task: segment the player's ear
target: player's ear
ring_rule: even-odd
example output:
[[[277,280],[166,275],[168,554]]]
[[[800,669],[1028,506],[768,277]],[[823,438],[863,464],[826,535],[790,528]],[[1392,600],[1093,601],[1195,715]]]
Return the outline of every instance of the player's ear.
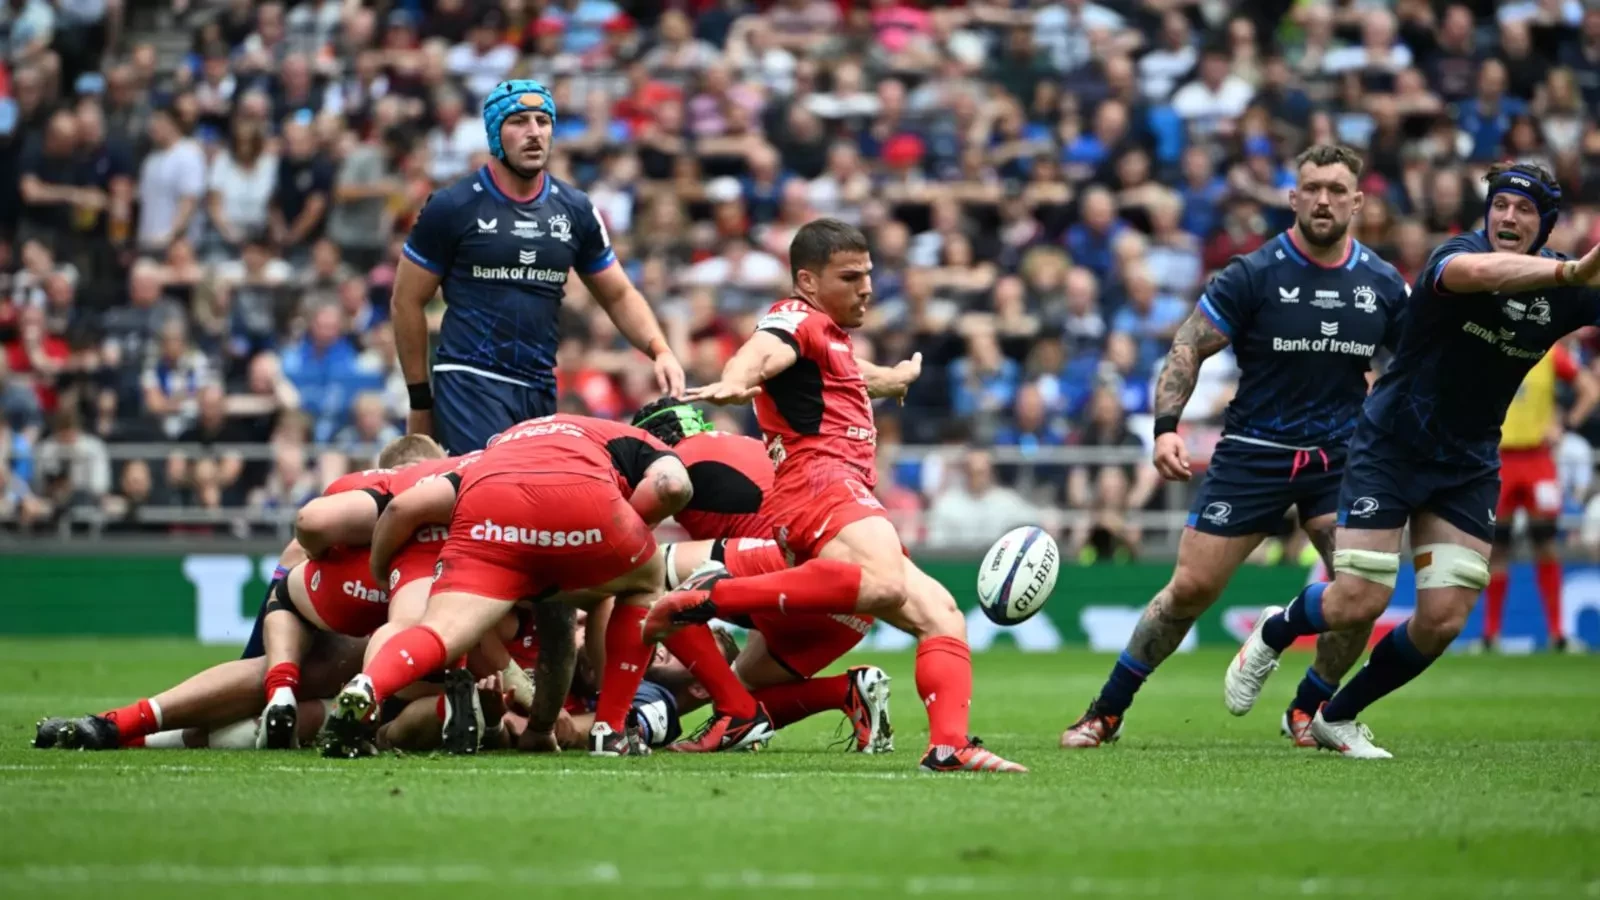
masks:
[[[1352,214],[1358,214],[1361,210],[1364,204],[1364,193],[1358,189],[1352,196]]]
[[[816,274],[805,268],[799,268],[794,275],[794,281],[797,292],[803,292],[809,295],[814,295],[818,282]]]

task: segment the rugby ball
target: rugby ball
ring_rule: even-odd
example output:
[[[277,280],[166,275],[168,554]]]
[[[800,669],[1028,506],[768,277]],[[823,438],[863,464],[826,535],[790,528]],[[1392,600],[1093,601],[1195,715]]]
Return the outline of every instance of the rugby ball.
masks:
[[[1049,598],[1056,584],[1060,555],[1056,541],[1046,531],[1034,526],[1023,526],[1009,532],[998,540],[986,553],[978,573],[977,588],[980,605],[987,618],[998,624],[1008,626],[1019,624],[1038,612]]]

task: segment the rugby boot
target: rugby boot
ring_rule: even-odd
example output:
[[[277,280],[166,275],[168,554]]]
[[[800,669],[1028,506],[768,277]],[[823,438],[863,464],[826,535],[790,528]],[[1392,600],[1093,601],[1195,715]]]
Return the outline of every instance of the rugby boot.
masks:
[[[854,732],[855,752],[873,754],[894,752],[893,730],[889,714],[890,685],[891,679],[882,669],[872,666],[858,666],[848,669],[849,687],[846,699],[846,714]]]
[[[1290,707],[1283,715],[1280,725],[1280,731],[1283,736],[1290,739],[1294,746],[1298,748],[1315,748],[1319,745],[1311,733],[1313,715],[1295,707]]]
[[[964,772],[1001,773],[1027,773],[1027,768],[1006,760],[984,748],[981,739],[969,736],[967,745],[958,749],[947,745],[930,746],[920,764],[921,771],[931,773]]]
[[[754,716],[740,717],[714,710],[711,716],[701,728],[691,736],[668,746],[670,751],[684,753],[703,753],[745,750],[757,750],[769,742],[776,730],[764,705],[758,703]]]
[[[1261,610],[1253,629],[1236,655],[1230,662],[1225,675],[1224,691],[1225,704],[1229,712],[1236,716],[1243,716],[1249,712],[1259,697],[1266,680],[1278,668],[1280,654],[1265,643],[1262,637],[1262,628],[1267,620],[1282,611],[1282,607],[1270,606]]]
[[[1311,721],[1310,732],[1318,747],[1336,752],[1347,758],[1358,759],[1392,759],[1392,754],[1373,743],[1371,729],[1358,721],[1330,722],[1325,719],[1321,707]]]
[[[1060,746],[1064,749],[1090,749],[1113,743],[1119,739],[1124,716],[1103,714],[1097,711],[1095,705],[1091,704],[1084,714],[1061,735]]]
[[[89,715],[65,721],[57,734],[56,746],[62,749],[77,750],[115,750],[121,747],[119,728],[111,719],[96,715]]]
[[[67,725],[67,720],[59,717],[48,717],[39,721],[36,726],[36,735],[32,746],[37,749],[49,749],[57,747],[59,742],[61,733]]]
[[[683,626],[694,624],[705,624],[717,617],[717,610],[711,598],[711,588],[718,582],[731,576],[720,565],[714,568],[704,567],[691,575],[677,590],[666,593],[651,607],[643,623],[643,636],[646,641],[659,641]]]
[[[630,727],[619,733],[614,731],[604,722],[595,722],[590,731],[590,745],[589,756],[597,757],[648,756],[652,752],[644,742],[638,729]]]
[[[298,702],[292,690],[286,687],[278,687],[262,712],[256,738],[256,748],[276,750],[298,749],[299,745],[297,732],[298,716]]]
[[[485,728],[485,718],[476,684],[471,672],[465,669],[448,669],[444,674],[445,717],[442,727],[442,748],[446,753],[454,755],[473,755],[479,749]]]
[[[362,673],[350,681],[334,699],[332,711],[327,718],[319,738],[321,754],[329,758],[355,758],[375,755],[377,751],[375,740],[376,730],[373,714],[377,706],[374,689],[370,678]]]

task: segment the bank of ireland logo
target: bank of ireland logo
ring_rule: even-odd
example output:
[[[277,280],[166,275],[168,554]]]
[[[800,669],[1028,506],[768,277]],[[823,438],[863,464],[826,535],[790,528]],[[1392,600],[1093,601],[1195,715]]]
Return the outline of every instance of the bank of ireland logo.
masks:
[[[1359,518],[1368,518],[1379,509],[1379,503],[1374,497],[1364,496],[1356,499],[1351,507],[1349,516]]]
[[[1355,289],[1353,296],[1355,308],[1366,313],[1373,313],[1377,310],[1376,292],[1369,286],[1364,285]]]
[[[320,569],[313,573],[310,583],[310,589],[313,593],[319,589],[322,573]]]
[[[1201,517],[1214,525],[1222,525],[1227,524],[1231,516],[1232,509],[1231,504],[1224,502],[1214,502],[1207,505],[1202,512]]]
[[[551,236],[564,243],[571,241],[571,221],[565,214],[557,214],[550,217],[547,223]]]

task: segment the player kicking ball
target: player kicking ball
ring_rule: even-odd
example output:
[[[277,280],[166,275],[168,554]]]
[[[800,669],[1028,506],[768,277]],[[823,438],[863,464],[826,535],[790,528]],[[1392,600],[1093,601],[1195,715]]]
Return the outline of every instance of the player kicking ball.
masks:
[[[1239,567],[1292,508],[1326,564],[1332,566],[1334,520],[1347,444],[1368,389],[1367,375],[1376,349],[1395,342],[1408,288],[1399,272],[1347,233],[1363,202],[1357,183],[1364,163],[1354,150],[1318,144],[1297,157],[1297,185],[1289,195],[1297,219],[1290,229],[1247,256],[1236,257],[1212,279],[1193,313],[1176,334],[1155,388],[1155,466],[1166,480],[1187,481],[1192,477],[1186,447],[1176,428],[1205,358],[1232,344],[1241,372],[1239,389],[1225,411],[1224,428],[1180,540],[1177,564],[1169,583],[1151,600],[1103,688],[1085,713],[1061,736],[1062,748],[1091,749],[1117,740],[1135,694],[1159,665],[1177,649],[1200,615],[1213,605]],[[1368,634],[1360,629],[1323,638],[1280,728],[1298,746],[1315,746],[1308,733],[1313,715],[1365,649]]]
[[[804,562],[793,569],[747,578],[731,578],[723,570],[705,574],[662,598],[645,619],[645,637],[655,640],[682,626],[773,611],[791,615],[872,615],[919,638],[915,679],[930,720],[930,744],[920,766],[930,772],[1022,772],[1026,769],[991,752],[967,732],[973,672],[963,617],[949,591],[910,562],[882,505],[874,498],[876,432],[870,400],[872,392],[854,355],[848,329],[861,326],[872,293],[869,245],[860,230],[834,219],[818,219],[802,227],[791,242],[790,257],[795,296],[774,305],[722,373],[721,381],[687,392],[687,398],[725,405],[753,402],[776,473],[774,490],[767,500],[784,553]],[[915,379],[919,365],[915,360],[900,364],[903,385]]]
[[[643,430],[580,416],[560,415],[527,421],[496,437],[475,464],[463,472],[420,483],[388,504],[374,530],[371,552],[374,573],[387,573],[394,552],[426,522],[450,524],[422,622],[393,636],[336,698],[323,749],[328,757],[370,755],[374,712],[382,701],[466,653],[521,600],[583,590],[617,597],[605,634],[605,668],[590,755],[615,756],[639,752],[624,730],[624,719],[652,652],[640,635],[646,611],[660,592],[665,573],[650,526],[685,505],[692,487],[678,458]],[[537,629],[546,642],[540,652],[560,658],[554,682],[538,685],[526,749],[557,750],[553,729],[570,684],[576,652],[570,607],[536,602]],[[470,753],[482,732],[471,715],[447,716],[444,738],[448,750],[456,743]],[[476,701],[475,681],[463,670],[447,673],[446,694],[452,696],[452,680],[465,681],[465,695]]]
[[[1434,251],[1414,286],[1394,360],[1362,410],[1341,489],[1333,582],[1309,585],[1283,609],[1261,619],[1227,670],[1224,681],[1225,703],[1234,715],[1249,713],[1284,649],[1301,635],[1368,628],[1389,605],[1399,569],[1403,530],[1408,523],[1418,598],[1412,616],[1377,643],[1365,667],[1316,713],[1310,730],[1319,745],[1356,759],[1390,758],[1356,717],[1372,704],[1417,677],[1441,656],[1461,631],[1479,593],[1489,581],[1488,555],[1495,530],[1500,468],[1499,439],[1507,409],[1528,372],[1562,336],[1600,319],[1600,246],[1574,261],[1543,247],[1559,217],[1561,190],[1551,173],[1536,164],[1520,163],[1490,168],[1487,207],[1484,229],[1454,237]]]

